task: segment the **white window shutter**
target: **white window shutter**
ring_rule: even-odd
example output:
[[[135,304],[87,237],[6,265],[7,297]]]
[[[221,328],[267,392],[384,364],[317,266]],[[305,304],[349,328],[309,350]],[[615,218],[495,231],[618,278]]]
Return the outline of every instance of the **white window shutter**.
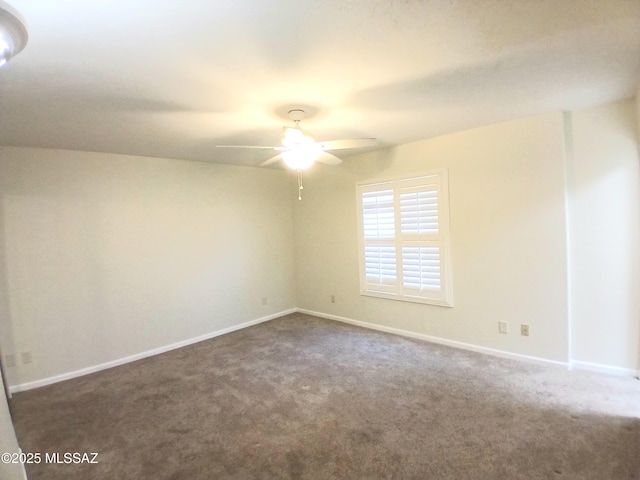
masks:
[[[362,294],[437,305],[452,306],[451,278],[449,256],[447,171],[441,170],[416,177],[379,180],[358,183],[360,239],[361,289]]]
[[[367,289],[375,291],[394,292],[397,290],[397,265],[396,250],[395,246],[382,246],[370,245],[365,247],[365,268]]]
[[[432,235],[438,233],[438,192],[437,185],[424,185],[426,186],[400,187],[401,228],[402,234],[411,235]]]
[[[408,246],[402,248],[403,278],[403,287],[406,294],[413,295],[427,294],[425,292],[441,292],[440,246],[436,245],[428,246]]]
[[[395,223],[394,200],[393,190],[388,190],[384,190],[367,192],[362,193],[362,211],[364,235],[366,239],[387,239],[395,237]]]

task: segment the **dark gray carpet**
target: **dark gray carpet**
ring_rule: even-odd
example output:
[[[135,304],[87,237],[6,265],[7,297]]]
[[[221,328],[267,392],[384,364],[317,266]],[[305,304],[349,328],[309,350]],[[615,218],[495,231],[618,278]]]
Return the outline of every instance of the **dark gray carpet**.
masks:
[[[299,314],[294,314],[185,348],[95,374],[15,395],[13,404],[17,434],[24,452],[98,452],[98,464],[28,464],[30,478],[50,480],[203,479],[488,479],[632,480],[640,474],[640,381],[579,372],[500,359],[367,330]]]

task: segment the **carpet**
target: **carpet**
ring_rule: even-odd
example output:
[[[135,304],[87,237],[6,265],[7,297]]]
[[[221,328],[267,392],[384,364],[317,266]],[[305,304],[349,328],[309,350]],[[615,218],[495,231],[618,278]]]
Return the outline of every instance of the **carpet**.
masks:
[[[498,358],[369,330],[301,314],[293,314],[177,350],[68,381],[16,394],[13,403],[17,436],[23,451],[42,454],[42,462],[26,465],[31,480],[102,480],[297,479],[582,480],[636,480],[640,472],[640,382],[635,379],[609,376]],[[64,454],[98,453],[96,463],[65,461]]]

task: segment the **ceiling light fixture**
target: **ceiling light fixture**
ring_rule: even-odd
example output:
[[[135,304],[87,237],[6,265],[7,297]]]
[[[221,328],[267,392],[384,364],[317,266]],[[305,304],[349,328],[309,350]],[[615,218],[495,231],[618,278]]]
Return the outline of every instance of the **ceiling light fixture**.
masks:
[[[4,1],[0,0],[0,66],[6,64],[11,58],[19,53],[23,50],[27,43],[28,35],[25,23],[20,14],[12,7]]]
[[[309,168],[315,161],[322,148],[316,143],[314,138],[304,133],[300,127],[299,122],[304,112],[300,110],[291,110],[289,113],[295,123],[295,127],[284,127],[281,142],[286,149],[280,154],[284,162],[291,169],[299,171]]]
[[[280,153],[285,164],[290,168],[297,171],[305,170],[311,166],[315,161],[320,151],[319,149],[309,148],[296,148]]]
[[[295,127],[284,127],[283,135],[281,140],[283,145],[286,149],[280,155],[285,164],[291,169],[297,171],[298,183],[298,199],[302,201],[303,179],[302,171],[307,169],[314,164],[319,154],[323,151],[321,146],[315,142],[314,138],[305,134],[300,127],[299,123],[305,113],[301,110],[296,109],[289,112],[290,117],[295,123]]]

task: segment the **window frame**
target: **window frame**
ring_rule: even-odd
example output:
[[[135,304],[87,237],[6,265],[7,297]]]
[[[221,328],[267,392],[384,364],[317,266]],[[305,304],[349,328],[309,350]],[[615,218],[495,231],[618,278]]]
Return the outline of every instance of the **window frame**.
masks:
[[[356,193],[358,224],[358,250],[360,295],[417,303],[448,307],[453,307],[453,289],[451,255],[448,169],[442,168],[413,174],[365,180],[356,182]],[[436,191],[437,219],[437,230],[424,233],[407,233],[402,230],[403,218],[406,226],[407,216],[402,217],[400,199],[401,189],[406,196],[408,188],[421,193]],[[439,269],[436,280],[438,287],[423,288],[422,280],[419,280],[420,288],[418,292],[407,286],[407,277],[403,271],[403,250],[420,248],[427,252],[435,247],[437,251],[437,265]],[[379,233],[382,228],[365,225],[363,194],[369,194],[370,199],[375,197],[375,192],[381,192],[380,199],[388,191],[392,191],[394,233],[392,238],[388,237],[388,226],[384,230],[387,234],[384,238],[365,238],[365,230]],[[392,257],[395,263],[395,280],[384,279],[386,283],[382,286],[383,268],[379,266],[380,284],[373,286],[367,279],[366,265],[367,247],[379,264],[389,262]],[[375,248],[386,247],[384,261],[382,253],[376,258]],[[380,215],[377,215],[374,223],[379,223]],[[386,197],[386,210],[390,203]],[[393,249],[395,257],[390,256]],[[376,204],[376,212],[380,211]]]

